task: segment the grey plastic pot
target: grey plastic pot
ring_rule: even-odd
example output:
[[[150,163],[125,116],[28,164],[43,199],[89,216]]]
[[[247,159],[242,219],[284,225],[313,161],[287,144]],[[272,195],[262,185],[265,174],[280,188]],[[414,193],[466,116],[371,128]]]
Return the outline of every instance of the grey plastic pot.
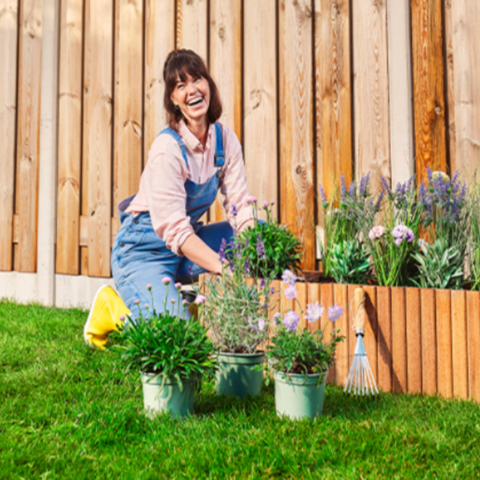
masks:
[[[162,387],[162,377],[151,380],[154,375],[150,374],[141,373],[143,387],[144,407],[150,414],[168,411],[175,417],[184,417],[193,413],[194,393],[196,382],[196,378],[187,379],[183,380],[183,389],[181,390],[177,380],[173,378],[168,378]]]
[[[219,365],[216,374],[216,390],[217,394],[232,395],[243,397],[247,395],[255,396],[260,394],[262,386],[263,376],[263,371],[256,371],[251,368],[257,365],[264,363],[264,352],[250,354],[218,353],[217,356]]]
[[[325,383],[327,372],[309,375],[297,374],[288,375],[283,372],[274,372],[275,388],[275,399],[276,411],[278,416],[286,416],[295,420],[306,418],[314,419],[316,417],[322,415],[325,392]]]

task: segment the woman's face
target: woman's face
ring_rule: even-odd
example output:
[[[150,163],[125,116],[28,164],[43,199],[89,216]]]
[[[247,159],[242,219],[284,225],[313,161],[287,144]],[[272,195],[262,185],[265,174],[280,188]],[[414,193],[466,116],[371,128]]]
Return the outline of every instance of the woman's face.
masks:
[[[193,77],[186,73],[186,78],[184,82],[177,75],[177,82],[170,98],[174,104],[179,107],[183,115],[188,123],[196,123],[206,121],[206,117],[210,103],[210,90],[208,82],[204,77]]]

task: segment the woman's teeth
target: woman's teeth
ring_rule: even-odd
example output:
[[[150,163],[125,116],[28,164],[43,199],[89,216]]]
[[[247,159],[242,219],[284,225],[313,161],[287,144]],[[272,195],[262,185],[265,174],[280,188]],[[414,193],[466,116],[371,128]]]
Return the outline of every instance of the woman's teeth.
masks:
[[[187,105],[191,106],[194,106],[200,103],[203,99],[203,97],[199,97],[201,98],[198,98],[192,101]]]

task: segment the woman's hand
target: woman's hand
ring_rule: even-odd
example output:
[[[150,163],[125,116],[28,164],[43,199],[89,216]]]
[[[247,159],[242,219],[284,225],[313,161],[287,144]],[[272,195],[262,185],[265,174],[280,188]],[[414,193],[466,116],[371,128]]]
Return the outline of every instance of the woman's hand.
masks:
[[[218,274],[222,274],[222,265],[220,261],[218,253],[212,249],[195,234],[191,234],[181,246],[181,253],[194,263],[208,271]]]

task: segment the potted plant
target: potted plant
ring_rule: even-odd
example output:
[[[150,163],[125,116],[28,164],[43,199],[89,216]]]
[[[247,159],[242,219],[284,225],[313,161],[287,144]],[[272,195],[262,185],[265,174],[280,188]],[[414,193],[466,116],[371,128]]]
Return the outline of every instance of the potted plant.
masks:
[[[152,295],[152,305],[144,304],[148,315],[144,315],[138,301],[134,302],[139,306],[139,315],[137,319],[130,318],[120,327],[118,341],[110,348],[120,354],[120,358],[128,368],[140,371],[143,386],[144,406],[148,412],[169,412],[176,417],[182,417],[193,413],[194,391],[202,376],[215,374],[216,362],[212,356],[213,346],[207,335],[205,328],[194,320],[185,320],[180,314],[182,309],[185,317],[186,301],[181,301],[180,292],[181,284],[176,284],[178,295],[176,314],[170,312],[166,305],[170,280],[167,276],[163,281],[167,288],[164,304],[164,312],[158,314],[154,308]],[[147,289],[151,292],[151,286],[147,284]]]
[[[266,261],[265,250],[261,235],[257,236],[255,246],[259,261],[254,270],[248,257],[249,240],[236,237],[228,243],[223,239],[219,254],[223,266],[221,275],[205,277],[199,292],[204,295],[204,302],[199,310],[199,317],[209,331],[209,335],[217,352],[218,366],[216,374],[216,390],[218,394],[233,395],[242,397],[248,394],[254,396],[260,394],[263,378],[263,371],[253,368],[264,363],[265,353],[259,348],[268,337],[268,311],[274,307],[275,290],[270,287],[271,279],[265,275],[259,280],[259,274],[265,274],[264,265]]]
[[[325,393],[325,382],[329,367],[334,363],[336,345],[346,337],[338,335],[338,329],[332,329],[331,337],[328,342],[324,342],[324,329],[313,332],[299,326],[303,311],[298,315],[295,311],[291,310],[283,315],[279,313],[274,316],[275,329],[271,339],[271,344],[267,346],[267,368],[272,371],[275,384],[275,399],[276,411],[279,416],[286,416],[293,419],[312,418],[322,415]],[[313,304],[308,304],[305,317],[310,323],[316,323],[323,314],[325,308],[317,303]],[[285,293],[288,299],[295,298],[296,279],[293,272],[284,272],[283,278],[286,284]],[[343,313],[342,308],[335,305],[328,309],[327,317],[334,323]]]

